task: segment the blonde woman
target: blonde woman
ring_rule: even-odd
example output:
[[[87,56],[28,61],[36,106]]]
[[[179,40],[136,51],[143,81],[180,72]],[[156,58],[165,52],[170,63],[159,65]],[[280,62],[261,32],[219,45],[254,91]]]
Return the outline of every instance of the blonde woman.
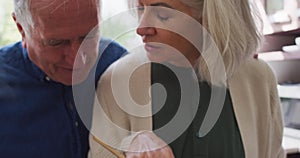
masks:
[[[94,157],[113,157],[103,146],[97,143],[98,137],[112,147],[121,151],[128,158],[141,157],[211,158],[280,158],[285,156],[281,145],[282,139],[283,126],[275,77],[267,64],[253,57],[260,44],[261,37],[249,2],[244,0],[140,0],[135,3],[138,9],[139,25],[136,33],[142,37],[146,53],[134,53],[120,60],[111,66],[100,81],[97,93],[100,105],[94,104],[102,110],[95,110],[92,130],[90,155]],[[129,95],[123,93],[121,89],[128,89]],[[149,96],[149,88],[152,84],[151,91]],[[145,56],[150,62],[143,60]],[[129,76],[128,83],[125,76]],[[127,98],[133,98],[134,102]]]

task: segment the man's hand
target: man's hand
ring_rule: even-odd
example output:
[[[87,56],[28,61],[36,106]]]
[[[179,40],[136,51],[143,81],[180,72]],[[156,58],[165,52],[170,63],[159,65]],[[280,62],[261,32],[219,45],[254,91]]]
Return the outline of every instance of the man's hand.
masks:
[[[174,156],[170,147],[162,140],[153,133],[151,132],[143,132],[139,134],[138,134],[133,140],[129,148],[129,151],[124,154],[126,154],[126,158],[174,158]]]

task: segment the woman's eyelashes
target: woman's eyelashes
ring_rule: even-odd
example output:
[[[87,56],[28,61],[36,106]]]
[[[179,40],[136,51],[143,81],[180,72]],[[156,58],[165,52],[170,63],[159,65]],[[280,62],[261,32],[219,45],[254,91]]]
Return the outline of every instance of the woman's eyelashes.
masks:
[[[139,6],[137,7],[138,11],[138,14],[141,21],[141,18],[148,18],[146,17],[141,16],[143,15],[146,9],[149,10],[149,15],[154,16],[158,19],[163,22],[168,21],[171,16],[169,12],[171,11],[167,11],[168,9],[169,8],[159,7],[149,7],[145,9],[145,6]]]
[[[156,12],[156,16],[157,16],[159,20],[164,21],[170,20],[169,19],[170,17],[168,13],[165,12],[167,11],[163,11],[159,10]]]

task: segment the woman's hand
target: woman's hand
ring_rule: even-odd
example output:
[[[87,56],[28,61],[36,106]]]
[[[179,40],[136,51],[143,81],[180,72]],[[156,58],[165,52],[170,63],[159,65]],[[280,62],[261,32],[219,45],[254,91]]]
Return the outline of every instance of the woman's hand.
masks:
[[[142,132],[136,136],[133,140],[129,148],[129,151],[125,153],[126,157],[127,158],[174,158],[174,156],[170,147],[162,140],[152,132]]]

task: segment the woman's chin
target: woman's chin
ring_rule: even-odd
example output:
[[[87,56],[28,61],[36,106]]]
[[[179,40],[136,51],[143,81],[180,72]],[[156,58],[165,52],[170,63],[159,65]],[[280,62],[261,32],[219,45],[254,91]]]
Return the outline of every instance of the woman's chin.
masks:
[[[152,53],[147,52],[147,56],[150,61],[156,63],[160,63],[168,61],[162,57],[158,55],[156,55]]]

